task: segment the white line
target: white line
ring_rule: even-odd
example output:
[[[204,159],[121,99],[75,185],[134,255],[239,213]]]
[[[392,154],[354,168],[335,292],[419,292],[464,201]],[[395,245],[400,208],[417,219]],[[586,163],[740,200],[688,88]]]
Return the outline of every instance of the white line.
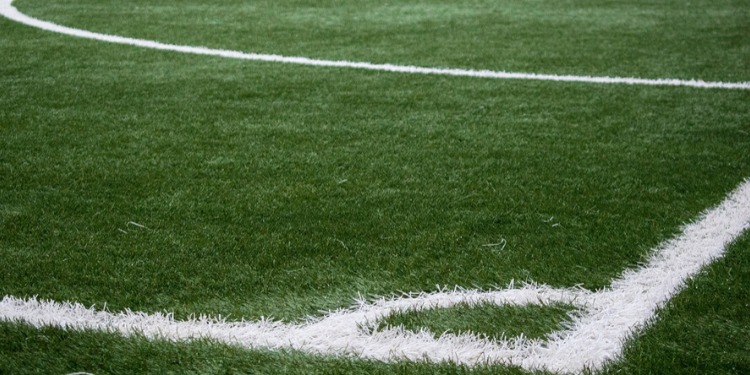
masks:
[[[285,348],[320,354],[352,354],[383,361],[410,360],[448,361],[468,365],[504,363],[518,365],[527,370],[544,369],[552,371],[578,373],[586,368],[597,369],[621,355],[623,344],[633,333],[644,328],[658,309],[684,287],[686,280],[696,274],[701,268],[722,256],[727,246],[750,227],[750,178],[744,182],[719,205],[703,214],[699,220],[684,227],[680,236],[657,247],[645,265],[638,270],[627,270],[607,289],[595,292],[582,289],[555,289],[545,286],[529,285],[493,291],[458,290],[391,298],[369,303],[363,301],[355,308],[333,312],[320,319],[312,318],[305,324],[288,324],[267,320],[252,322],[230,322],[204,317],[187,321],[178,321],[167,315],[127,311],[115,314],[84,307],[77,303],[44,301],[6,296],[0,303],[0,320],[23,321],[37,327],[54,326],[78,330],[89,329],[117,332],[127,335],[139,333],[147,337],[174,340],[209,338],[250,348]],[[457,335],[446,334],[437,339],[427,332],[417,333],[398,328],[375,332],[365,329],[392,312],[450,307],[462,303],[472,304],[487,303],[506,305],[565,303],[579,306],[582,310],[567,329],[553,333],[547,341],[515,338],[493,341],[467,334]]]
[[[351,68],[378,71],[402,73],[440,75],[503,79],[513,79],[606,84],[618,84],[664,86],[681,86],[702,88],[738,89],[745,90],[750,89],[750,82],[715,82],[699,80],[626,78],[627,77],[601,77],[545,74],[496,71],[408,66],[362,62],[321,60],[304,57],[290,57],[278,55],[250,53],[193,46],[174,45],[153,41],[103,34],[57,25],[53,23],[36,19],[23,14],[11,5],[13,0],[0,0],[0,14],[12,20],[41,29],[77,37],[107,42],[183,53],[214,56],[237,59],[305,65],[325,67]]]
[[[637,270],[629,270],[613,282],[611,288],[596,292],[579,289],[556,289],[536,285],[492,291],[458,290],[380,300],[372,303],[361,302],[356,308],[337,311],[303,324],[287,324],[266,320],[255,322],[229,322],[208,318],[178,321],[167,315],[126,311],[114,314],[85,307],[77,303],[46,301],[5,296],[0,305],[0,320],[24,321],[35,326],[51,326],[119,332],[126,335],[141,333],[148,337],[183,340],[206,337],[251,348],[290,348],[312,353],[329,354],[356,354],[363,357],[389,361],[401,359],[457,362],[471,366],[484,363],[510,363],[530,370],[541,369],[564,372],[579,372],[586,368],[598,369],[607,361],[620,357],[623,343],[636,331],[643,329],[658,309],[683,287],[686,280],[712,261],[723,255],[726,246],[750,226],[750,180],[746,180],[718,206],[704,214],[700,220],[685,227],[681,236],[658,247],[646,265]],[[396,311],[454,306],[460,303],[491,303],[499,305],[547,304],[556,302],[575,304],[583,310],[567,329],[555,333],[545,342],[520,338],[492,341],[469,335],[444,335],[437,339],[426,333],[416,333],[399,329],[371,332],[363,328]],[[605,77],[582,77],[413,67],[265,55],[168,44],[94,33],[60,26],[23,15],[10,5],[13,0],[0,0],[0,13],[11,19],[46,30],[97,40],[188,53],[254,60],[411,73],[578,82],[684,86],[709,88],[750,89],[750,83],[733,83]]]

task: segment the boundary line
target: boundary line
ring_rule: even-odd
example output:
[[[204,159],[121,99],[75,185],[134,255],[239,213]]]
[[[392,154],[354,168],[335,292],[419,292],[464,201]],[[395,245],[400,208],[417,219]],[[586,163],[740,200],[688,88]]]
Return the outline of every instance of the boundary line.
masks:
[[[0,302],[0,320],[27,323],[36,327],[53,326],[77,330],[90,329],[178,341],[207,338],[250,348],[291,349],[312,353],[337,355],[348,354],[385,361],[407,360],[461,363],[469,366],[498,363],[517,365],[528,370],[544,369],[561,372],[580,372],[586,369],[597,369],[621,356],[624,342],[648,325],[658,309],[683,288],[688,279],[725,253],[726,247],[750,227],[750,179],[744,181],[719,206],[707,211],[695,222],[684,227],[681,235],[658,246],[644,266],[635,270],[626,270],[606,289],[595,292],[583,289],[557,289],[542,285],[528,285],[490,291],[456,289],[386,298],[373,302],[359,301],[358,306],[333,312],[302,324],[290,324],[269,320],[250,322],[229,322],[208,316],[180,322],[168,314],[151,314],[129,311],[114,313],[87,308],[79,303],[47,301],[6,296]],[[567,328],[550,335],[548,340],[531,340],[521,337],[492,341],[469,334],[455,335],[447,334],[436,339],[426,332],[416,333],[397,328],[373,332],[369,328],[380,319],[397,311],[443,308],[465,303],[471,305],[486,303],[501,305],[549,304],[557,302],[570,303],[582,309]],[[750,90],[750,82],[729,83],[694,80],[567,76],[478,70],[449,69],[342,61],[332,61],[174,45],[152,41],[102,34],[61,26],[24,15],[11,5],[13,0],[0,0],[0,14],[10,19],[45,30],[88,39],[177,52],[248,60],[404,73],[493,78],[612,84],[651,85]]]
[[[350,355],[390,362],[402,360],[460,363],[469,366],[484,364],[513,364],[528,370],[544,369],[557,372],[577,373],[587,369],[599,369],[609,361],[620,359],[625,341],[648,325],[658,309],[683,288],[687,280],[725,253],[726,247],[750,227],[750,179],[746,179],[719,206],[705,212],[698,220],[685,226],[681,235],[656,247],[648,261],[639,269],[627,269],[608,288],[595,292],[583,289],[556,289],[541,285],[528,285],[518,288],[511,284],[505,289],[490,291],[456,289],[452,291],[414,294],[371,302],[359,301],[359,305],[349,309],[332,312],[321,318],[311,318],[304,324],[290,324],[269,320],[249,322],[231,322],[205,316],[186,321],[177,321],[170,315],[128,311],[115,313],[87,308],[79,303],[46,301],[34,298],[24,299],[6,295],[0,303],[0,320],[28,323],[36,327],[53,326],[76,330],[90,329],[178,341],[208,338],[248,348],[291,349],[315,354]],[[551,333],[548,340],[532,340],[520,337],[494,341],[468,334],[446,334],[436,339],[428,332],[411,332],[400,327],[378,331],[371,329],[379,320],[397,311],[444,308],[463,303],[471,305],[486,303],[501,305],[551,304],[557,302],[572,304],[582,309],[566,329]]]
[[[687,87],[750,90],[750,82],[721,82],[697,80],[687,80],[666,78],[656,79],[648,79],[629,77],[607,77],[563,75],[464,69],[408,66],[389,64],[379,64],[364,62],[324,60],[304,57],[293,57],[269,54],[250,53],[194,46],[176,45],[147,40],[103,34],[59,25],[27,16],[12,6],[13,0],[0,0],[0,14],[12,20],[37,28],[66,35],[105,42],[183,53],[247,60],[327,67],[346,68],[398,73],[455,76],[501,79],[511,79],[568,82],[608,84],[619,84],[661,86],[683,86]]]

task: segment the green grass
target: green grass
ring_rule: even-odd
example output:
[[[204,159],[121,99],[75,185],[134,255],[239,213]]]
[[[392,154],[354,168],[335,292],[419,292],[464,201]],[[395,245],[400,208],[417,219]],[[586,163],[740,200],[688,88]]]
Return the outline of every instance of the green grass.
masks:
[[[76,371],[85,371],[97,374],[336,374],[522,374],[522,370],[511,368],[499,368],[473,370],[461,366],[403,362],[395,364],[387,364],[347,357],[329,358],[306,355],[294,352],[248,351],[203,341],[188,344],[151,341],[138,337],[128,339],[97,332],[74,333],[56,329],[46,328],[38,330],[21,325],[0,324],[0,374],[64,374]]]
[[[750,234],[746,234],[730,247],[726,257],[709,266],[702,274],[689,282],[685,291],[673,298],[659,313],[657,321],[642,336],[626,345],[624,360],[606,368],[603,374],[627,373],[632,374],[666,373],[681,374],[744,374],[750,372],[750,360],[747,355],[750,351],[750,323],[748,289],[750,282]]]
[[[507,339],[521,336],[532,339],[543,339],[550,333],[564,329],[566,323],[571,322],[570,315],[576,309],[571,306],[560,305],[538,306],[498,306],[491,304],[483,304],[472,306],[465,304],[449,308],[439,308],[416,311],[397,312],[385,317],[376,325],[379,330],[397,327],[416,332],[425,330],[431,332],[436,339],[447,333],[456,335],[469,333],[494,340]]]
[[[386,364],[353,358],[326,358],[291,352],[248,351],[205,341],[178,344],[147,340],[137,337],[127,339],[99,332],[72,332],[54,328],[34,329],[21,324],[0,323],[0,373],[16,374],[67,373],[77,371],[88,371],[96,374],[165,373],[194,374],[471,374],[521,374],[522,370],[500,366],[471,368],[446,364],[438,365],[404,362]],[[659,317],[646,332],[628,345],[623,359],[605,368],[602,374],[743,374],[750,370],[750,362],[747,357],[750,320],[748,314],[747,287],[750,283],[750,235],[746,234],[730,248],[726,257],[718,261],[689,283],[687,288],[660,311]]]
[[[249,319],[268,316],[290,321],[351,304],[356,295],[389,295],[401,291],[435,291],[438,285],[491,288],[519,279],[562,287],[600,288],[647,256],[649,249],[679,232],[679,226],[718,202],[750,172],[750,92],[418,76],[237,61],[125,47],[52,34],[0,18],[0,294],[76,301],[113,310],[170,311],[180,318],[199,313]],[[640,2],[570,1],[441,2],[437,1],[358,2],[56,1],[19,0],[13,4],[29,14],[75,27],[174,43],[332,59],[568,74],[693,78],[732,81],[750,81],[750,25],[747,1]],[[392,366],[356,361],[320,359],[296,354],[254,353],[207,344],[177,345],[122,339],[99,333],[74,334],[52,329],[38,332],[19,325],[3,324],[3,356],[19,358],[6,373],[74,371],[78,360],[98,372],[160,372],[161,359],[148,360],[152,351],[199,357],[185,366],[207,373],[210,369],[253,368],[252,360],[283,363],[287,372],[394,371]],[[108,371],[92,352],[99,341],[125,359]],[[399,364],[398,371],[464,371],[448,366]],[[37,341],[46,338],[75,343],[65,355]],[[634,373],[653,365],[628,358],[623,366]],[[746,260],[747,240],[731,252]],[[730,307],[744,304],[742,295],[729,295]],[[683,360],[687,372],[707,366]],[[712,295],[703,295],[698,302],[711,307]],[[641,337],[628,353],[649,342]],[[180,360],[170,370],[182,373]],[[701,345],[709,354],[718,346]],[[16,348],[28,336],[29,347]],[[669,330],[654,341],[669,339]],[[483,246],[505,241],[505,247]]]
[[[118,35],[125,35],[173,43],[298,56],[431,66],[441,66],[564,74],[694,78],[737,81],[749,79],[747,62],[750,57],[750,7],[747,0],[652,1],[554,0],[508,1],[476,0],[458,2],[447,0],[369,1],[335,0],[313,1],[188,1],[160,0],[111,1],[91,0],[60,0],[49,2],[20,0],[29,13],[66,24]]]

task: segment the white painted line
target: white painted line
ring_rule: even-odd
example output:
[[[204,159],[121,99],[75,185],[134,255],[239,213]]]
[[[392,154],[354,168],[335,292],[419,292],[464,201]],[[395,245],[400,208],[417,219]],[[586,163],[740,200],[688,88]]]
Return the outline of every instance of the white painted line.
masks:
[[[12,0],[0,0],[0,14],[10,19],[36,28],[77,37],[107,42],[175,52],[248,60],[327,67],[348,68],[400,73],[458,76],[500,79],[511,79],[609,84],[645,85],[656,86],[681,86],[701,88],[737,89],[745,90],[750,89],[750,82],[715,82],[699,80],[686,80],[666,78],[660,79],[627,78],[621,77],[602,77],[544,74],[480,70],[407,66],[388,64],[377,64],[366,62],[338,61],[314,59],[305,57],[290,57],[278,55],[250,53],[201,47],[166,44],[160,42],[103,34],[62,26],[30,17],[19,12],[12,4]]]
[[[383,361],[410,360],[448,361],[468,365],[504,363],[518,365],[527,370],[542,369],[559,372],[581,372],[584,368],[597,369],[621,355],[624,342],[635,332],[644,328],[658,309],[683,288],[687,279],[699,272],[701,268],[723,255],[726,247],[750,227],[750,179],[745,181],[718,206],[708,211],[697,221],[684,227],[680,236],[657,247],[645,265],[639,269],[626,271],[607,289],[595,292],[582,289],[556,289],[541,285],[529,285],[493,291],[457,290],[384,299],[370,303],[362,301],[355,308],[333,312],[321,318],[312,318],[305,324],[288,324],[267,320],[252,322],[228,322],[204,317],[187,321],[177,321],[168,315],[131,312],[110,313],[85,307],[78,303],[46,301],[5,296],[0,305],[0,319],[8,321],[22,321],[37,327],[54,326],[78,330],[89,329],[117,332],[127,335],[139,333],[147,337],[174,340],[209,338],[250,348],[284,348],[319,354],[352,354]],[[365,329],[393,312],[448,307],[463,304],[491,303],[498,305],[517,305],[563,303],[579,306],[583,310],[566,329],[553,333],[547,341],[516,338],[494,341],[467,334],[457,335],[446,334],[437,339],[427,332],[417,333],[398,328],[373,333]]]
[[[254,322],[229,322],[208,318],[178,321],[168,315],[133,312],[110,313],[85,307],[77,303],[46,301],[5,296],[0,304],[0,320],[23,321],[38,327],[51,326],[119,332],[126,335],[141,333],[148,337],[183,340],[206,337],[251,348],[289,348],[311,353],[330,354],[354,354],[383,361],[410,360],[450,361],[471,366],[487,363],[515,364],[529,370],[540,369],[563,372],[579,372],[586,368],[599,369],[606,361],[621,356],[623,342],[635,332],[643,329],[658,309],[683,287],[686,280],[712,261],[723,255],[725,248],[750,226],[750,180],[746,180],[718,206],[704,214],[701,219],[685,227],[682,235],[656,248],[650,260],[641,269],[625,271],[608,289],[596,292],[580,289],[556,289],[545,286],[530,285],[493,291],[458,290],[385,299],[334,312],[303,324],[288,324],[266,320]],[[582,309],[569,328],[555,333],[546,341],[517,338],[493,341],[470,335],[444,335],[437,340],[427,333],[415,333],[400,329],[371,332],[361,329],[394,312],[481,303],[524,305],[557,302],[572,304]],[[564,76],[415,67],[277,56],[164,44],[157,42],[101,34],[60,26],[23,15],[10,5],[13,0],[0,0],[0,13],[9,18],[42,29],[90,39],[179,52],[253,60],[410,73],[467,76],[473,77],[648,85],[663,85],[734,89],[750,89],[750,83],[731,83],[675,80],[671,79],[650,80],[633,78]]]

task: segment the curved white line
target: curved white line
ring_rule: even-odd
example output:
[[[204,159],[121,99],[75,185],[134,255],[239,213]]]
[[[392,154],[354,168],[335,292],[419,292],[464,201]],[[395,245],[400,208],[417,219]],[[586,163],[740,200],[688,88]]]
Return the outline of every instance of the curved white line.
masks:
[[[362,62],[322,60],[303,57],[290,57],[278,55],[250,53],[201,47],[166,44],[160,42],[103,34],[62,26],[30,17],[22,13],[12,6],[12,0],[0,0],[0,14],[12,20],[34,27],[45,30],[77,37],[107,42],[183,53],[214,56],[238,59],[328,67],[349,68],[400,73],[458,76],[501,79],[514,79],[609,84],[618,84],[664,86],[681,86],[702,88],[738,89],[745,90],[750,89],[750,82],[715,82],[699,80],[626,78],[622,77],[602,77],[542,74],[513,72],[408,66]]]
[[[528,285],[521,288],[510,287],[498,291],[457,290],[387,299],[369,303],[363,301],[355,308],[333,312],[324,317],[301,324],[288,324],[267,320],[252,322],[230,322],[204,317],[187,321],[178,321],[167,315],[127,311],[115,314],[86,307],[77,303],[44,301],[6,296],[0,303],[0,320],[23,321],[36,326],[56,326],[79,330],[90,329],[118,332],[127,335],[138,333],[147,337],[180,340],[208,338],[251,348],[289,348],[317,354],[353,354],[382,361],[409,360],[449,361],[467,365],[502,363],[517,365],[529,370],[542,369],[561,372],[580,372],[587,368],[596,369],[621,355],[623,344],[633,333],[645,327],[658,309],[684,287],[686,280],[699,272],[701,268],[722,256],[727,246],[750,227],[750,178],[744,182],[718,206],[708,211],[697,221],[686,226],[680,236],[657,247],[645,265],[638,270],[627,270],[607,289],[595,292],[582,289],[555,289],[545,286]],[[373,333],[363,328],[396,311],[451,307],[461,303],[476,304],[519,305],[561,303],[574,304],[582,309],[567,329],[553,333],[547,341],[516,338],[494,341],[470,335],[444,335],[437,339],[427,332],[416,333],[397,328]]]
[[[726,246],[750,226],[750,180],[746,180],[718,206],[704,214],[700,220],[685,227],[681,236],[658,247],[644,268],[624,272],[608,289],[596,292],[579,289],[557,289],[533,285],[494,291],[460,290],[410,296],[360,304],[354,309],[338,311],[304,324],[287,324],[266,320],[255,322],[228,322],[204,317],[187,321],[176,321],[169,315],[134,312],[112,313],[88,308],[76,303],[43,301],[6,296],[0,303],[0,320],[24,321],[35,326],[57,326],[75,329],[95,329],[177,340],[207,337],[252,348],[290,348],[321,354],[357,354],[364,357],[388,361],[400,359],[442,361],[451,361],[472,366],[483,363],[511,363],[530,370],[542,368],[555,371],[578,372],[587,367],[595,369],[621,354],[623,342],[635,331],[644,327],[659,308],[684,286],[686,279],[696,274],[702,267],[723,255]],[[435,340],[431,334],[394,329],[378,332],[368,332],[362,328],[395,311],[453,306],[460,303],[524,304],[557,302],[575,304],[584,310],[567,329],[554,333],[547,342],[519,338],[495,341],[481,339],[471,335],[447,335]],[[711,88],[750,89],[750,83],[733,83],[605,77],[583,77],[411,67],[253,54],[196,47],[170,45],[157,42],[100,34],[60,26],[23,15],[10,5],[13,0],[0,0],[0,13],[11,19],[46,30],[97,40],[188,53],[254,60],[410,73],[602,83],[685,86]]]

